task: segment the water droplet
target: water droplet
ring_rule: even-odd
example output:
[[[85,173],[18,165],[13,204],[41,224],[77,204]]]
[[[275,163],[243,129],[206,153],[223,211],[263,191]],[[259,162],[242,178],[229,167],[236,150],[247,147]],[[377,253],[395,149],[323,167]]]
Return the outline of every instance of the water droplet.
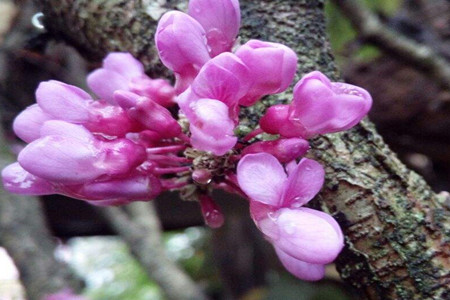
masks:
[[[38,12],[32,16],[31,21],[32,25],[39,30],[45,30],[45,28],[43,24],[42,19],[44,18],[44,14],[42,12]]]

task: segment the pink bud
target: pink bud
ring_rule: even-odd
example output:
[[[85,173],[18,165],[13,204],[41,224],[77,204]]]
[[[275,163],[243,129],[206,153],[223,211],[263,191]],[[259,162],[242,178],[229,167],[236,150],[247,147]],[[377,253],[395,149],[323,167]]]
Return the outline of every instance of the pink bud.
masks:
[[[177,81],[175,87],[178,94],[184,91],[192,81],[203,64],[207,62],[210,58],[207,47],[206,34],[201,25],[194,19],[188,15],[177,11],[170,11],[162,16],[158,24],[155,36],[156,46],[158,50],[160,58],[164,65],[176,73]]]
[[[293,79],[297,68],[297,57],[294,51],[282,44],[265,42],[257,40],[251,40],[236,50],[236,55],[247,65],[251,73],[249,77],[254,78],[255,82],[248,94],[239,101],[240,105],[251,106],[264,95],[279,93],[283,91],[289,86]]]
[[[47,181],[32,174],[23,169],[18,162],[6,166],[2,171],[2,175],[3,185],[6,190],[12,193],[20,194],[25,195],[47,195],[55,193],[53,186]]]
[[[36,91],[36,98],[38,104],[44,112],[57,119],[62,119],[74,123],[83,123],[89,120],[89,113],[88,102],[85,100],[92,100],[91,96],[82,90],[74,86],[69,85],[56,81],[53,80],[45,82],[41,82]]]
[[[205,30],[211,55],[213,57],[223,52],[230,51],[233,45],[239,30],[240,22],[240,10],[238,0],[191,0],[189,3],[189,15],[191,16],[199,22]]]
[[[346,130],[354,126],[367,114],[370,109],[372,102],[370,94],[365,90],[359,87],[348,84],[336,82],[332,82],[323,74],[317,71],[314,71],[304,76],[297,84],[294,89],[294,99],[291,105],[289,116],[290,122],[296,126],[301,126],[305,128],[305,132],[302,137],[308,138],[317,134],[331,133]]]
[[[129,86],[131,91],[141,96],[144,96],[149,98],[153,101],[165,107],[169,107],[175,105],[174,98],[176,94],[174,89],[167,80],[159,79],[151,79],[146,76],[144,76],[134,78],[131,82]]]
[[[222,226],[224,222],[224,216],[219,207],[213,200],[210,196],[206,195],[202,194],[204,195],[200,195],[199,199],[202,213],[205,220],[205,223],[212,228],[218,228]]]
[[[307,152],[309,148],[309,144],[306,140],[299,138],[292,138],[288,139],[279,139],[271,141],[262,141],[254,143],[248,146],[242,151],[242,155],[246,155],[246,154],[263,152],[271,154],[277,158],[281,163],[285,163],[293,160],[303,155]]]
[[[162,138],[170,138],[179,136],[181,132],[181,128],[180,126],[167,109],[146,97],[139,96],[133,93],[124,91],[116,91],[114,96],[118,104],[126,109],[129,117],[141,123],[145,127],[158,133]]]
[[[298,278],[303,280],[312,281],[316,281],[322,279],[325,275],[325,265],[321,264],[313,264],[302,261],[295,258],[289,255],[285,252],[275,246],[276,252],[281,262],[286,269],[292,274]]]
[[[35,104],[28,107],[17,116],[14,121],[13,125],[13,129],[17,136],[27,143],[32,142],[40,137],[40,129],[44,122],[52,119],[53,117],[46,113],[36,104]]]
[[[213,99],[201,99],[191,104],[195,117],[191,119],[190,130],[192,134],[191,139],[192,146],[197,149],[205,151],[209,151],[218,156],[224,155],[228,151],[233,148],[237,141],[233,131],[235,126],[233,121],[229,117],[229,109],[223,102]]]
[[[289,119],[289,114],[291,109],[291,105],[284,105],[280,104],[278,105],[274,105],[268,108],[264,116],[260,120],[259,124],[261,128],[266,132],[272,134],[279,134],[284,137],[299,137],[304,135],[305,130],[300,124],[291,122]]]

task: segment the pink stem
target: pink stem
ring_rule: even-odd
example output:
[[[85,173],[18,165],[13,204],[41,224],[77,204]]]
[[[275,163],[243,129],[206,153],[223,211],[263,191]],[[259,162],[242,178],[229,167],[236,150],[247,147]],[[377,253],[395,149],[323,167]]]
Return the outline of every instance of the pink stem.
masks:
[[[185,172],[190,170],[190,166],[187,166],[183,167],[174,167],[162,168],[156,167],[153,171],[154,174],[162,175],[163,174],[180,173]]]
[[[242,141],[245,142],[246,142],[257,136],[259,134],[263,133],[263,130],[260,128],[258,128],[254,130],[245,136]]]
[[[146,150],[147,154],[155,154],[172,153],[180,151],[186,149],[186,146],[184,145],[170,145],[172,146],[159,147],[149,148]]]

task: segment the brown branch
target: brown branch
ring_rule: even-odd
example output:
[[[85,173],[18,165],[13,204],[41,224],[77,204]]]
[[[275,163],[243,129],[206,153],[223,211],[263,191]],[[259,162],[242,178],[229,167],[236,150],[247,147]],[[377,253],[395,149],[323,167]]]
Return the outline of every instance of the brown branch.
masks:
[[[378,17],[373,13],[359,0],[332,0],[343,12],[348,18],[358,32],[360,38],[369,43],[373,44],[390,54],[394,55],[400,59],[410,63],[413,67],[418,68],[434,78],[443,88],[450,89],[450,63],[438,53],[426,45],[418,43],[395,31],[384,25]]]
[[[448,297],[449,273],[449,249],[450,223],[448,219],[448,209],[419,176],[406,168],[389,149],[370,122],[364,121],[361,125],[348,132],[316,138],[313,142],[312,156],[326,166],[327,174],[326,185],[319,198],[322,209],[331,212],[338,220],[346,236],[346,248],[337,263],[342,277],[357,288],[369,299],[444,299]],[[335,80],[339,79],[326,37],[323,0],[263,0],[257,1],[241,0],[243,22],[241,34],[243,39],[258,38],[286,44],[295,50],[299,56],[299,75],[314,70],[320,70]],[[117,13],[127,16],[127,24],[132,24],[147,35],[136,37],[136,46],[146,42],[144,57],[156,58],[150,33],[154,31],[154,22],[139,23],[143,8],[135,5],[141,1],[121,1],[128,3],[115,6],[119,1],[99,1],[107,5],[92,7],[86,5],[86,0],[72,1],[40,1],[44,6],[44,13],[48,15],[48,28],[76,40],[78,48],[90,51],[91,44],[83,45],[87,32],[98,34],[97,39],[117,46],[116,50],[134,50],[133,46],[129,44],[129,27],[117,27]],[[440,73],[429,53],[424,54],[428,68],[443,78],[448,77],[446,72]],[[102,29],[86,28],[93,24]],[[116,31],[111,30],[111,24],[116,24]],[[152,64],[146,59],[147,67]],[[66,3],[64,9],[59,3]]]
[[[126,242],[134,256],[142,265],[146,271],[149,277],[157,282],[169,299],[178,300],[197,300],[207,299],[198,286],[171,260],[167,256],[162,241],[161,226],[153,204],[149,203],[136,202],[129,205],[125,208],[111,207],[107,207],[99,209],[113,228],[122,238]]]

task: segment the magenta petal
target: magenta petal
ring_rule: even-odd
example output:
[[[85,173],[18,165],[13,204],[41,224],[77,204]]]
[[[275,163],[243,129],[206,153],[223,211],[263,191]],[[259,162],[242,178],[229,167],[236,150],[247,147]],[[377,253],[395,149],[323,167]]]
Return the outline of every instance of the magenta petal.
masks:
[[[252,83],[247,66],[235,55],[231,53],[222,53],[206,63],[202,68],[192,84],[192,91],[200,98],[206,98],[217,99],[223,102],[230,107],[237,105],[239,99],[247,93]]]
[[[40,130],[43,123],[47,121],[52,119],[53,117],[47,114],[36,104],[35,104],[28,107],[17,116],[14,120],[13,129],[16,135],[24,141],[28,143],[34,141],[40,137]]]
[[[318,264],[326,264],[331,262],[337,257],[343,246],[342,234],[338,233],[328,217],[324,217],[324,213],[310,213],[310,210],[302,208],[297,209],[281,208],[275,215],[265,220],[266,224],[270,222],[277,224],[278,232],[274,234],[269,232],[271,240],[282,250],[295,258],[309,263]],[[265,224],[264,228],[273,228]]]
[[[335,132],[348,129],[355,125],[366,115],[372,104],[372,100],[368,92],[361,88],[343,83],[333,83],[324,75],[318,71],[314,71],[304,76],[297,84],[294,89],[294,99],[291,106],[290,119],[292,122],[300,124],[306,128],[306,133],[304,137],[308,138],[314,135]]]
[[[4,188],[8,191],[12,193],[20,194],[25,195],[47,195],[52,194],[55,192],[52,185],[47,181],[31,174],[22,168],[18,162],[6,166],[2,171],[2,177]]]
[[[283,200],[283,206],[299,207],[305,204],[313,198],[321,189],[323,185],[325,173],[323,167],[317,162],[311,159],[303,158],[289,176],[282,198]]]
[[[239,162],[237,168],[237,177],[239,185],[244,192],[248,195],[250,199],[274,206],[278,206],[280,203],[283,187],[286,182],[286,174],[282,166],[274,156],[264,153],[258,153],[245,155]]]
[[[97,151],[93,146],[79,140],[62,136],[47,136],[34,141],[26,146],[19,154],[18,161],[23,168],[32,174],[47,180],[60,183],[73,184],[86,182],[94,179],[102,174],[95,166]]]
[[[321,264],[315,264],[307,263],[303,261],[297,259],[289,255],[280,249],[278,247],[274,246],[276,252],[281,262],[286,269],[292,274],[298,278],[303,280],[310,281],[316,281],[322,279],[325,275],[325,265]]]
[[[152,175],[143,175],[137,174],[126,178],[114,179],[103,181],[92,182],[84,184],[78,188],[70,190],[70,187],[63,193],[80,199],[91,201],[95,201],[97,205],[114,205],[125,204],[134,201],[150,200],[160,194],[161,190],[161,185],[159,180]]]
[[[113,71],[118,73],[129,80],[140,75],[144,74],[144,68],[141,62],[134,58],[130,53],[122,52],[113,52],[109,53],[103,61],[103,68],[108,70]]]
[[[89,94],[74,86],[69,85],[56,81],[48,81],[46,82],[41,82],[36,91],[36,96],[37,102],[43,111],[51,115],[55,118],[77,123],[81,123],[87,121],[89,118],[89,111],[86,106],[86,100],[90,100],[92,99]]]
[[[176,88],[177,92],[181,92],[185,90],[203,64],[207,62],[210,58],[207,47],[205,32],[201,25],[194,19],[188,15],[177,11],[170,11],[162,16],[159,22],[155,36],[156,46],[158,50],[160,58],[164,65],[175,72],[177,75],[177,84]]]
[[[240,15],[239,0],[191,0],[189,3],[189,14],[199,22],[205,30],[208,41],[208,44],[211,49],[211,54],[213,57],[225,51],[230,51],[232,47],[239,30],[240,22]]]
[[[201,99],[191,103],[194,114],[190,122],[191,122],[190,129],[192,134],[191,138],[191,142],[194,148],[205,151],[209,151],[218,156],[223,155],[236,144],[237,139],[234,135],[234,123],[228,116],[229,112],[228,107],[220,101],[213,99]]]
[[[128,90],[128,79],[123,76],[117,72],[105,69],[98,69],[88,75],[87,79],[87,83],[90,89],[98,96],[102,99],[112,104],[115,104],[113,96],[114,92],[118,90]]]
[[[69,123],[64,121],[56,120],[52,120],[45,122],[41,129],[41,137],[52,135],[58,135],[67,137],[79,140],[81,142],[91,143],[94,138],[93,135],[86,129],[82,126]]]
[[[257,40],[251,40],[236,50],[236,55],[246,64],[251,72],[250,76],[254,79],[255,83],[247,95],[240,100],[240,104],[246,106],[252,105],[260,98],[265,95],[278,93],[283,91],[289,86],[293,79],[297,68],[297,56],[293,50],[281,44],[265,42]]]

